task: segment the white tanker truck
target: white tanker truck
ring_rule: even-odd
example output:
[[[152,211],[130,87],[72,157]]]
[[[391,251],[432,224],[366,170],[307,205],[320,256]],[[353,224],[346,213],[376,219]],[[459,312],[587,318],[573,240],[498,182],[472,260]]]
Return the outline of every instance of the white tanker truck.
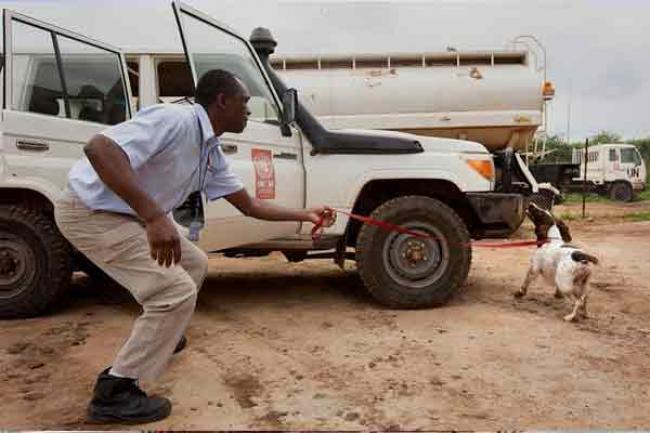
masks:
[[[271,57],[271,65],[287,83],[299,89],[303,101],[309,110],[330,128],[357,128],[395,130],[423,135],[478,141],[492,152],[510,147],[516,150],[526,150],[538,128],[544,123],[545,105],[554,95],[553,85],[546,80],[543,62],[531,49],[519,50],[514,45],[512,50],[492,51],[379,54],[357,54],[347,55]]]
[[[546,116],[546,103],[554,97],[554,86],[546,80],[545,49],[533,36],[521,36],[514,40],[509,50],[460,52],[452,48],[445,52],[329,55],[323,56],[271,56],[271,64],[287,84],[298,89],[303,103],[327,128],[338,129],[360,128],[401,131],[421,135],[477,141],[495,154],[497,169],[497,189],[506,192],[529,192],[540,203],[549,208],[560,192],[549,184],[540,184],[539,192],[519,190],[519,183],[515,172],[503,169],[510,166],[516,152],[535,153],[539,144],[544,144]]]

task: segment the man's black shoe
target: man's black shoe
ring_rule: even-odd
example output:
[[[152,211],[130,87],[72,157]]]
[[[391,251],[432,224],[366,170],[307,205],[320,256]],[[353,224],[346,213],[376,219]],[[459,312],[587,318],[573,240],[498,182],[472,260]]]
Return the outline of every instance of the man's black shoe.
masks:
[[[90,421],[95,422],[140,423],[157,421],[165,418],[171,413],[171,404],[168,399],[161,397],[149,397],[139,388],[135,379],[117,377],[108,374],[109,369],[105,369],[99,376],[95,385],[93,397],[88,407],[88,417]]]
[[[186,347],[187,343],[187,338],[183,335],[175,348],[173,353],[176,354],[180,352]]]

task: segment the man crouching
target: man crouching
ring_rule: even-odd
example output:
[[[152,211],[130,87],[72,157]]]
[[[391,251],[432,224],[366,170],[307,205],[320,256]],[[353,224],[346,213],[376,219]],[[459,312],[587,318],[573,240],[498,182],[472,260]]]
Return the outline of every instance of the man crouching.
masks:
[[[184,333],[195,307],[198,292],[207,273],[207,257],[203,251],[179,234],[169,215],[171,211],[183,203],[191,193],[199,191],[212,201],[224,197],[245,215],[265,220],[318,222],[324,216],[326,227],[334,223],[325,207],[309,209],[290,209],[273,205],[251,197],[230,167],[221,150],[219,137],[225,132],[242,133],[250,113],[247,106],[250,95],[245,85],[231,73],[221,70],[210,70],[198,82],[194,104],[182,105],[160,104],[142,109],[133,119],[109,128],[92,138],[84,149],[86,157],[76,163],[69,174],[67,189],[54,207],[58,227],[73,246],[130,292],[144,310],[136,320],[129,338],[118,353],[112,365],[99,374],[88,410],[89,420],[97,422],[150,422],[166,418],[171,410],[171,401],[162,397],[149,397],[138,387],[138,380],[155,378],[162,373],[175,350],[180,351],[185,343]]]

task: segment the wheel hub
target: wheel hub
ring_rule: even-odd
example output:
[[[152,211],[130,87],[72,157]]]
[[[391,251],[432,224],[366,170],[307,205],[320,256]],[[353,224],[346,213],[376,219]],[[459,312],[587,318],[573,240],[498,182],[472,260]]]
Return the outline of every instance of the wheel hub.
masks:
[[[2,251],[0,254],[0,275],[10,275],[14,274],[16,269],[19,262],[6,251]]]
[[[384,262],[388,272],[394,280],[407,287],[417,288],[425,286],[436,280],[444,270],[449,257],[447,243],[437,228],[426,224],[413,223],[408,229],[420,231],[433,237],[421,238],[406,234],[391,233],[384,243]]]
[[[20,243],[10,239],[0,239],[0,291],[5,290],[12,290],[11,286],[23,277],[28,259],[31,255],[26,246]]]
[[[410,240],[406,241],[402,248],[403,250],[401,256],[404,261],[410,266],[414,267],[424,261],[428,261],[427,249],[427,245],[419,239],[414,240]]]

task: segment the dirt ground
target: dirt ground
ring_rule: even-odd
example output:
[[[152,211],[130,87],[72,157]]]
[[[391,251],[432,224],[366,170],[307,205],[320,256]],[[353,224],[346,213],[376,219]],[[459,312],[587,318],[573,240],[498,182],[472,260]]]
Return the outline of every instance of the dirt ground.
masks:
[[[540,281],[530,289],[528,298],[516,302],[511,294],[522,282],[532,249],[475,249],[470,279],[449,305],[432,310],[396,311],[385,309],[360,294],[360,283],[351,266],[345,273],[324,260],[289,265],[279,256],[241,260],[212,258],[209,278],[200,296],[198,310],[188,330],[189,347],[174,359],[167,373],[156,383],[143,384],[147,391],[170,396],[174,405],[171,417],[164,421],[140,427],[147,429],[438,429],[650,428],[650,266],[650,222],[626,222],[619,217],[623,208],[601,203],[589,206],[593,221],[569,221],[576,243],[601,258],[601,264],[595,268],[587,321],[572,325],[561,320],[570,308]],[[96,374],[108,364],[126,336],[139,307],[132,301],[114,303],[115,297],[81,277],[76,279],[72,299],[53,315],[36,319],[0,322],[0,378],[2,385],[0,428],[15,429],[121,429],[127,427],[88,425],[83,418]],[[648,204],[627,204],[627,210],[648,210]],[[530,227],[525,226],[518,237],[530,236]],[[579,204],[558,211],[578,211]]]

